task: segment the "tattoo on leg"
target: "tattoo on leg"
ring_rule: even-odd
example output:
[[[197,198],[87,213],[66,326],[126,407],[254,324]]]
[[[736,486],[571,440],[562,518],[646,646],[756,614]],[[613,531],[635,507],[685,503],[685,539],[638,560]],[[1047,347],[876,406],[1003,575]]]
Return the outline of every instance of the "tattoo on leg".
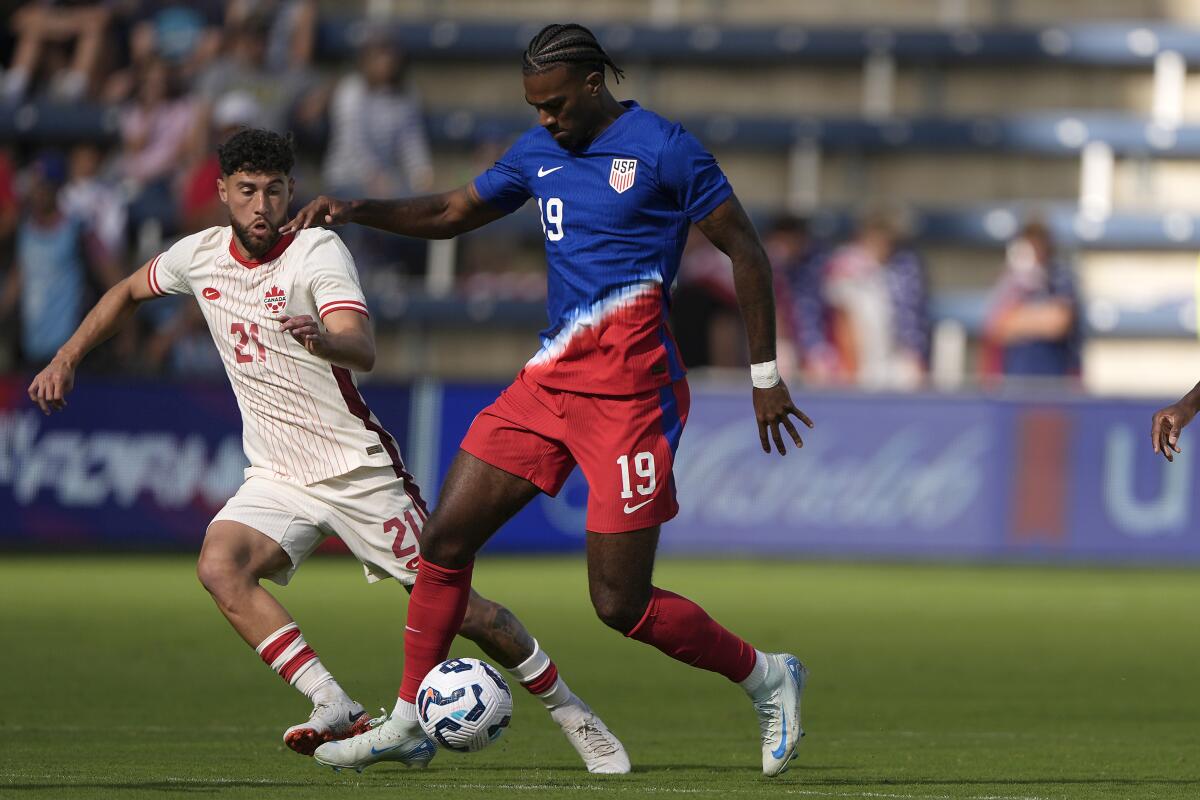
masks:
[[[480,647],[489,658],[506,668],[516,667],[533,653],[534,640],[516,616],[505,607],[487,600],[472,598],[471,606],[460,633]]]

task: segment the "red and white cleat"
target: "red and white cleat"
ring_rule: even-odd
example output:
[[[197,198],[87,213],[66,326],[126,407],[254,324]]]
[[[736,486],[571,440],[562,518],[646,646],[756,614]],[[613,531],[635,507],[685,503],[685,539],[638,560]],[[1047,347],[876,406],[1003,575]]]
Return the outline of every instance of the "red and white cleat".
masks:
[[[288,747],[301,755],[312,756],[317,747],[324,743],[358,735],[368,730],[370,726],[370,719],[361,705],[356,702],[351,701],[332,704],[317,704],[306,722],[287,728],[282,739]]]

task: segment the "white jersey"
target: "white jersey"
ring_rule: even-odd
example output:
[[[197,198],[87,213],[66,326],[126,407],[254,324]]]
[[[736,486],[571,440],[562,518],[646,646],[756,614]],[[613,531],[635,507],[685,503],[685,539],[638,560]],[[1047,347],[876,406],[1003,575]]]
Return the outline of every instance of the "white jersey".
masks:
[[[291,334],[280,330],[278,315],[324,317],[336,309],[368,314],[352,257],[336,233],[315,227],[284,238],[260,260],[243,259],[234,247],[231,227],[214,227],[182,239],[151,261],[147,280],[156,295],[189,294],[196,298],[220,354],[242,414],[244,452],[250,463],[245,475],[289,480],[308,485],[367,466],[389,466],[410,484],[394,440],[365,405],[352,373],[308,352]]]

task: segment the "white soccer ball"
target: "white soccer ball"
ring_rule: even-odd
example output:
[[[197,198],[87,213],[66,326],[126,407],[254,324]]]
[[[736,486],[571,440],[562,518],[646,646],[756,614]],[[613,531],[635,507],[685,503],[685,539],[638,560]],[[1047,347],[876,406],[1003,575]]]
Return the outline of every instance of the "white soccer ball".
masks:
[[[472,658],[449,659],[432,669],[425,677],[417,694],[418,719],[425,733],[442,747],[459,752],[474,752],[482,749],[498,738],[511,721],[512,699],[508,685],[496,669],[485,662]]]

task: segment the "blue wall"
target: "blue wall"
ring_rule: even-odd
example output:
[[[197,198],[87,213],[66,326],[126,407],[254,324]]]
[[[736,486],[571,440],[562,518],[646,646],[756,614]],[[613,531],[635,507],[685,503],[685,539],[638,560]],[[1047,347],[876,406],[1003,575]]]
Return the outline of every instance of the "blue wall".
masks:
[[[1126,563],[1200,561],[1200,495],[1190,446],[1200,430],[1184,434],[1185,453],[1170,466],[1150,453],[1147,421],[1156,404],[1063,397],[1030,402],[970,397],[817,394],[799,401],[817,423],[804,449],[781,459],[760,452],[747,392],[697,387],[676,470],[682,513],[663,530],[663,551],[682,553],[981,559],[1096,560]],[[64,413],[45,418],[27,403],[22,382],[0,380],[0,549],[196,549],[209,518],[241,482],[242,457],[238,413],[227,388],[105,382],[85,376]],[[432,497],[474,415],[494,398],[501,387],[427,384],[362,387],[370,406],[405,447],[409,466]],[[558,499],[539,497],[501,532],[490,546],[493,551],[569,552],[581,548],[587,488],[577,470]]]

